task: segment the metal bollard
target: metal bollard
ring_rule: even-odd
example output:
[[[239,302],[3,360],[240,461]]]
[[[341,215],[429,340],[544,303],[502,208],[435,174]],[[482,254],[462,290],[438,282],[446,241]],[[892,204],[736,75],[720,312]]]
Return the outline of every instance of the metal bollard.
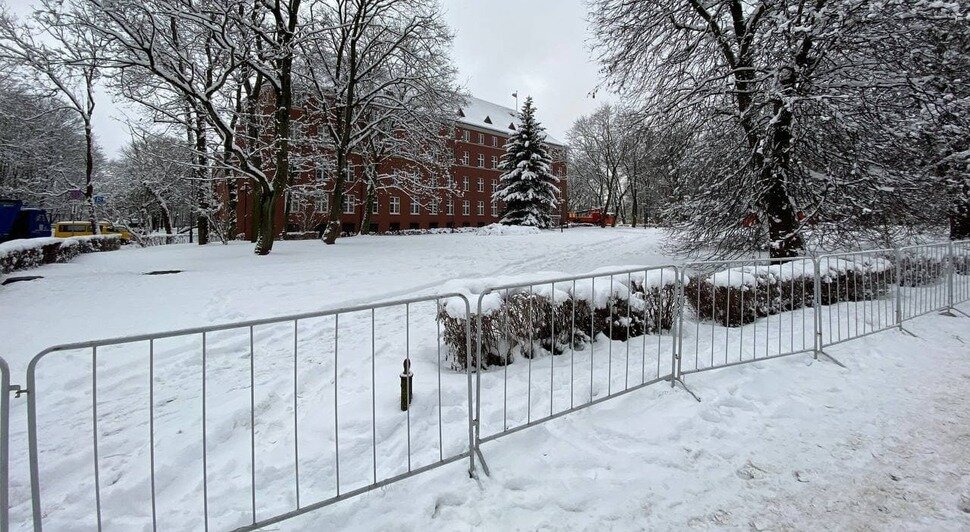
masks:
[[[404,370],[400,376],[401,398],[401,411],[407,411],[413,399],[413,374],[410,370],[410,360],[406,358],[403,362],[403,370]]]

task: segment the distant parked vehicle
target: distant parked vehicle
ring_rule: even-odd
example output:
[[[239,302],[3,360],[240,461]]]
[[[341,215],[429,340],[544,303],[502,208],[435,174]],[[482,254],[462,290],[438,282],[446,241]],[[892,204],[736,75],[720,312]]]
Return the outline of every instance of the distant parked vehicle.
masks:
[[[64,221],[58,222],[54,225],[53,236],[63,238],[75,236],[86,236],[93,235],[92,225],[90,221]],[[100,233],[104,235],[115,234],[120,235],[121,239],[127,242],[131,239],[131,235],[128,229],[123,226],[116,226],[107,221],[98,222]]]
[[[51,225],[45,210],[36,208],[24,208],[21,200],[0,199],[0,242],[17,239],[51,237]]]
[[[601,225],[599,224],[613,225],[615,221],[615,213],[605,212],[604,208],[595,208],[593,209],[569,212],[568,215],[568,221],[571,223],[586,224]]]

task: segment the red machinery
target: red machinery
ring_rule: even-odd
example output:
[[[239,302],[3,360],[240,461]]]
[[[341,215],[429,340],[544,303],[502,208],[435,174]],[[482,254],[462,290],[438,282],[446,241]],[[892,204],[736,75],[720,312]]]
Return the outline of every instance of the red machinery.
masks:
[[[605,225],[613,225],[615,222],[615,214],[607,212],[602,208],[594,208],[592,209],[568,212],[568,223],[600,225],[605,223]]]

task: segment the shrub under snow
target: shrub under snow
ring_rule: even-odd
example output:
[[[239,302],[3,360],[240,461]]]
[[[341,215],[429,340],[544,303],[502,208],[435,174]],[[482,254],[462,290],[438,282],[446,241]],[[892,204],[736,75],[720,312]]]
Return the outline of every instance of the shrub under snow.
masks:
[[[479,295],[489,286],[520,283],[522,279],[499,279],[458,282],[455,291],[465,294],[471,303],[471,316],[466,315],[464,302],[457,298],[445,300],[439,307],[438,318],[443,323],[443,341],[448,346],[451,368],[464,371],[469,362],[466,320],[471,319],[472,350],[470,366],[478,366],[475,350],[479,334],[482,341],[482,368],[511,363],[520,356],[530,358],[546,354],[559,355],[572,346],[578,347],[601,334],[613,340],[624,340],[645,334],[657,334],[672,328],[676,311],[676,270],[666,269],[615,275],[611,283],[609,275],[552,284],[541,282],[532,285],[489,293],[482,298],[481,327],[479,332],[477,307]]]
[[[685,287],[686,303],[692,308],[699,319],[710,319],[724,326],[734,327],[754,322],[758,318],[814,305],[814,265],[810,259],[790,261],[776,265],[753,265],[726,269],[689,281]],[[833,258],[820,260],[821,304],[827,305],[845,301],[872,300],[886,295],[895,281],[895,271],[892,263],[884,258],[859,256],[850,260]]]
[[[92,235],[66,238],[58,238],[50,237],[30,239],[21,239],[0,243],[0,273],[10,273],[15,271],[38,267],[44,264],[68,262],[82,253],[118,250],[123,242],[118,235]]]

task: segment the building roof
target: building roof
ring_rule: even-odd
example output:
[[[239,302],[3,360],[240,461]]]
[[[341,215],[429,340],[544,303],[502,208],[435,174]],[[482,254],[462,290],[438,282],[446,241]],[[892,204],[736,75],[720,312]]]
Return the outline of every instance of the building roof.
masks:
[[[458,123],[481,129],[493,131],[508,136],[515,130],[509,126],[513,124],[518,128],[519,122],[516,111],[511,108],[503,106],[474,97],[468,97],[465,104],[459,111],[457,121]],[[563,142],[546,133],[545,142],[559,146],[564,146]]]

